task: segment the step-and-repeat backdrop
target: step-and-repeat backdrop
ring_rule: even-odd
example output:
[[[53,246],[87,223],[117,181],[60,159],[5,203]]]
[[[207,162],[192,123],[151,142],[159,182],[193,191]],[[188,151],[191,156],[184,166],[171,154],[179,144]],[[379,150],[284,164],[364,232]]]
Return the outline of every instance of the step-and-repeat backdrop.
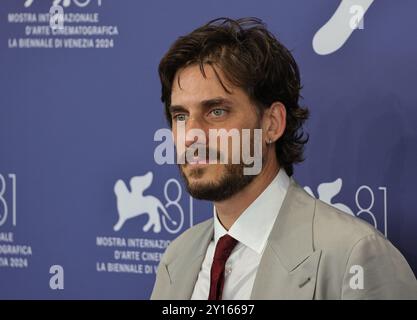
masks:
[[[104,299],[110,298],[149,299],[159,261],[170,241],[191,226],[212,216],[212,204],[193,200],[187,193],[175,165],[158,165],[154,159],[154,151],[162,142],[154,135],[158,129],[167,127],[164,117],[157,67],[160,59],[175,39],[214,18],[254,16],[262,19],[273,33],[292,51],[301,68],[304,98],[302,104],[310,108],[311,116],[306,128],[310,135],[305,162],[295,168],[295,177],[304,188],[314,196],[374,225],[394,243],[417,272],[417,196],[415,184],[417,180],[417,44],[415,40],[417,3],[413,0],[342,0],[197,1],[75,0],[1,0],[0,9],[0,298],[83,299],[91,298]]]

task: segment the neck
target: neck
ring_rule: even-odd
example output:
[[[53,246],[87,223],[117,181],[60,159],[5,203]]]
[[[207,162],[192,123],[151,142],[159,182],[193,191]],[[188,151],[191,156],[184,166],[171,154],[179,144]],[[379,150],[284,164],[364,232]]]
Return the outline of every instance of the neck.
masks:
[[[279,166],[274,156],[274,160],[268,161],[265,164],[260,174],[248,185],[244,189],[227,199],[219,202],[214,202],[219,220],[225,229],[229,230],[233,224],[239,217],[251,204],[267,187],[270,184],[277,174],[279,170]]]

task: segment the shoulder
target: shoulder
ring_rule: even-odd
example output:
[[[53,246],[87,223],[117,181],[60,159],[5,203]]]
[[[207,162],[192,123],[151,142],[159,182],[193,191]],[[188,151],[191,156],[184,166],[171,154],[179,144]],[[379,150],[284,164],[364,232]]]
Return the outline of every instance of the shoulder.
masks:
[[[305,193],[302,197],[314,207],[313,230],[313,245],[315,250],[321,250],[321,267],[320,276],[324,279],[334,278],[338,280],[331,283],[326,283],[325,289],[320,283],[316,291],[324,297],[340,295],[341,299],[372,299],[413,298],[417,297],[417,283],[414,275],[406,260],[399,250],[393,246],[389,240],[372,225],[362,219],[344,212]],[[366,283],[360,291],[352,287],[352,281],[358,273],[359,267]],[[334,295],[328,294],[329,289]]]
[[[373,238],[387,241],[383,234],[379,232],[376,228],[364,220],[344,212],[320,200],[313,198],[315,207],[313,228],[314,232],[314,238],[319,245],[324,246],[344,246],[351,247],[363,239],[367,239]]]
[[[213,228],[213,220],[212,218],[191,227],[183,232],[183,233],[170,243],[165,252],[163,257],[164,263],[169,264],[173,259],[177,257],[180,252],[187,252],[191,250],[196,244],[196,242],[200,241],[204,236],[212,232]]]
[[[286,205],[289,216],[297,215],[291,221],[296,221],[297,225],[302,226],[308,229],[312,228],[312,234],[313,246],[317,248],[328,247],[348,248],[353,246],[357,242],[363,238],[371,236],[385,238],[376,228],[362,219],[342,211],[335,207],[315,198],[307,193],[293,178],[286,198],[292,203]]]
[[[372,225],[362,219],[342,211],[320,200],[313,197],[297,184],[293,183],[295,188],[291,190],[293,195],[291,200],[299,203],[290,207],[304,212],[298,220],[299,224],[311,224],[308,228],[312,228],[312,239],[313,249],[319,249],[331,256],[338,257],[338,260],[346,262],[350,255],[354,249],[360,249],[362,244],[372,242],[378,242],[381,250],[391,251],[392,246],[387,238]]]

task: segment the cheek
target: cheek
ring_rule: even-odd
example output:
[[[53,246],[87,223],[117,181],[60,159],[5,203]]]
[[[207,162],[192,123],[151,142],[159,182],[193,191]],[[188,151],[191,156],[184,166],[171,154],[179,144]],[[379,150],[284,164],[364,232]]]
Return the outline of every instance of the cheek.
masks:
[[[175,123],[172,127],[172,138],[175,145],[176,145],[180,142],[183,141],[184,135],[183,129],[182,131],[180,125],[178,129]]]

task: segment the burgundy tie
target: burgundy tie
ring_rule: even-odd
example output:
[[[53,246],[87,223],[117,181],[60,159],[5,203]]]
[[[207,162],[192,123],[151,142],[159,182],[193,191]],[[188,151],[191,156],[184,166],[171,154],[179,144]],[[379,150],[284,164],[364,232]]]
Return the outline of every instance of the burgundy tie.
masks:
[[[210,290],[208,300],[221,300],[224,282],[224,276],[225,264],[233,249],[236,245],[238,241],[227,234],[219,239],[216,246],[215,252],[211,269],[211,279]]]

